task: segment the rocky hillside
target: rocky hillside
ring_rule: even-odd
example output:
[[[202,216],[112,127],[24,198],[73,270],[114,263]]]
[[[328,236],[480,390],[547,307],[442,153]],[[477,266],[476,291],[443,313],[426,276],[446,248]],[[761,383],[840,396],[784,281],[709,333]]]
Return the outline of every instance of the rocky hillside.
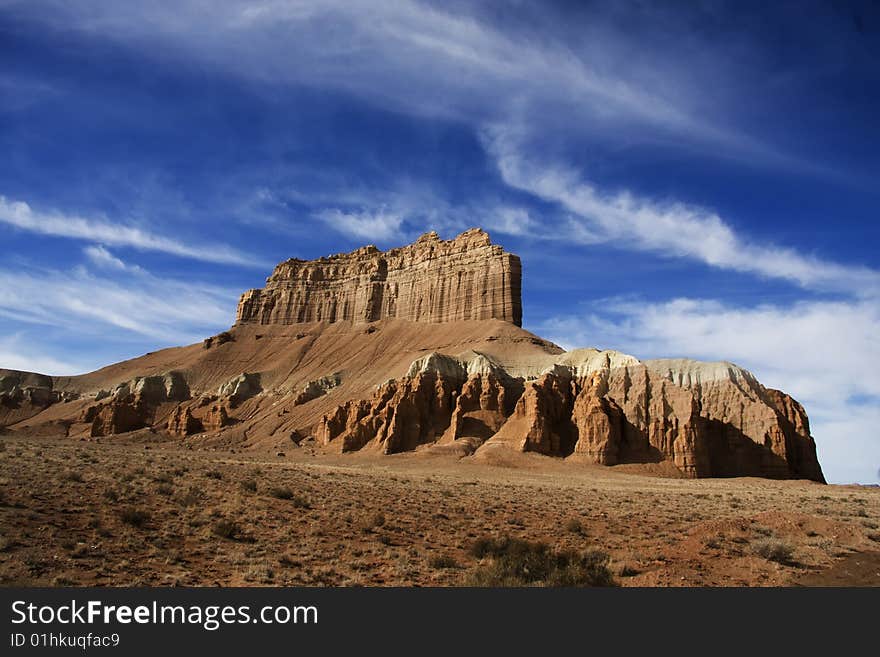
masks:
[[[486,233],[474,229],[446,242],[430,232],[409,246],[382,252],[373,247],[312,261],[291,260],[279,265],[263,289],[244,293],[234,327],[199,344],[163,350],[77,377],[53,377],[0,369],[0,425],[11,431],[62,433],[73,438],[96,439],[134,431],[158,433],[197,444],[223,444],[246,448],[307,447],[316,451],[393,453],[422,450],[493,462],[509,462],[511,455],[533,452],[582,464],[660,464],[689,477],[740,476],[823,479],[805,410],[787,394],[763,387],[750,373],[730,363],[703,363],[684,359],[644,361],[618,352],[584,349],[568,352],[520,328],[520,267],[518,258],[491,244]]]

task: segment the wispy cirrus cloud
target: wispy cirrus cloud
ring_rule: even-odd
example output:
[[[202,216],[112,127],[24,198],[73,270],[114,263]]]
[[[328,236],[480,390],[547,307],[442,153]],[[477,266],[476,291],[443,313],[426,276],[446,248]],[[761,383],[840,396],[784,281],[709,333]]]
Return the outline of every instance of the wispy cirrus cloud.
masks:
[[[529,30],[532,21],[506,23],[507,30],[480,14],[479,8],[409,0],[378,3],[359,0],[232,0],[216,5],[207,13],[199,0],[159,1],[133,7],[105,0],[65,3],[46,0],[11,1],[7,5],[31,19],[171,56],[184,54],[188,60],[248,79],[275,84],[302,84],[345,91],[388,109],[424,117],[438,117],[482,125],[524,115],[549,128],[542,117],[549,106],[569,137],[578,134],[602,135],[611,126],[629,125],[628,139],[657,139],[657,130],[676,137],[668,142],[717,152],[721,144],[727,156],[778,167],[818,168],[736,128],[724,111],[708,112],[704,81],[687,79],[665,53],[641,44],[615,23],[613,10],[597,8],[576,39],[550,39]],[[705,76],[718,87],[718,70],[711,70]],[[709,60],[711,52],[701,49],[702,63]]]
[[[559,205],[569,213],[566,223],[558,234],[585,244],[611,242],[623,248],[654,252],[665,256],[692,259],[713,267],[786,280],[805,288],[859,296],[880,294],[880,272],[866,267],[844,265],[801,254],[796,250],[771,244],[756,243],[740,235],[713,210],[681,202],[658,202],[627,191],[603,192],[574,169],[557,163],[547,163],[526,154],[515,138],[503,129],[485,132],[487,148],[494,156],[501,176],[508,185]]]
[[[366,209],[350,211],[346,211],[336,208],[328,208],[317,211],[314,215],[333,229],[347,236],[371,240],[385,240],[399,238],[402,232],[401,228],[404,218],[401,214],[383,207],[374,210]]]
[[[58,358],[46,353],[45,344],[36,345],[28,339],[27,335],[22,332],[0,337],[0,368],[9,369],[53,375],[75,375],[95,368],[98,364],[70,360],[64,357]]]
[[[142,250],[159,252],[209,262],[247,266],[261,266],[265,265],[253,257],[225,245],[209,243],[196,245],[153,233],[139,227],[53,211],[35,211],[27,202],[11,200],[0,194],[0,222],[24,231],[51,236],[98,242],[105,245],[129,247]]]
[[[226,73],[273,84],[303,84],[346,91],[383,107],[419,116],[451,118],[482,132],[515,127],[569,141],[583,135],[604,140],[607,133],[624,134],[629,142],[662,140],[669,148],[702,149],[717,157],[741,157],[753,166],[757,161],[773,167],[809,169],[814,167],[739,129],[723,107],[713,107],[703,90],[707,80],[718,86],[720,64],[706,65],[705,80],[684,76],[667,54],[635,41],[614,25],[613,11],[596,11],[580,40],[547,39],[512,21],[503,28],[473,11],[451,11],[441,5],[407,0],[387,3],[328,1],[226,2],[206,15],[200,2],[157,2],[133,9],[101,0],[52,6],[53,12],[40,12],[41,1],[9,3],[23,13],[60,26],[157,52],[183,53]],[[875,274],[840,269],[785,249],[748,243],[712,212],[683,202],[662,204],[632,194],[603,191],[577,171],[551,161],[548,172],[540,175],[529,169],[534,152],[500,153],[497,145],[489,148],[509,186],[563,204],[574,215],[568,231],[583,244],[605,241],[677,257],[694,257],[712,266],[784,278],[803,285],[834,286],[843,280],[869,285]],[[349,236],[385,239],[399,233],[403,220],[380,203],[351,211],[329,204],[314,216]],[[514,234],[545,234],[503,219],[496,228]],[[654,11],[650,19],[675,22],[661,11]],[[679,231],[692,231],[694,240],[674,239]],[[715,55],[706,50],[701,65]],[[688,47],[704,52],[696,42]],[[551,107],[553,122],[545,120]]]
[[[102,245],[91,245],[84,248],[83,252],[90,261],[98,268],[122,271],[144,272],[138,265],[130,265],[126,263],[112,253]]]
[[[0,315],[17,322],[65,327],[79,335],[126,335],[146,337],[171,345],[191,343],[230,325],[234,318],[234,306],[238,291],[198,282],[185,282],[173,279],[156,277],[142,271],[119,273],[108,276],[95,274],[82,266],[69,271],[44,269],[30,270],[0,270]]]

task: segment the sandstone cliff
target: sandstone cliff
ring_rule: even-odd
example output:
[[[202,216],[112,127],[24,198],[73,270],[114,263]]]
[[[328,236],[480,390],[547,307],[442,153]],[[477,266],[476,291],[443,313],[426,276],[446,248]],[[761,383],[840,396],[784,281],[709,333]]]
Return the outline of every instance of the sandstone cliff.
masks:
[[[440,240],[436,233],[427,233],[411,245],[383,252],[370,245],[352,252],[308,261],[292,259],[279,264],[267,281],[266,288],[246,291],[239,301],[236,323],[279,324],[350,321],[369,322],[390,318],[421,322],[499,319],[521,325],[521,267],[519,258],[492,244],[487,233],[474,228],[449,241]]]
[[[689,477],[736,476],[793,477],[824,481],[807,419],[800,405],[784,393],[762,387],[750,373],[729,363],[703,363],[687,360],[642,362],[614,351],[579,350],[544,360],[544,371],[536,378],[524,373],[530,368],[508,371],[479,353],[467,362],[445,354],[432,354],[414,362],[404,378],[387,382],[375,391],[371,399],[347,402],[323,417],[316,430],[317,439],[344,452],[370,447],[388,453],[412,450],[424,444],[445,444],[464,440],[466,453],[488,451],[501,447],[607,465],[669,461]]]

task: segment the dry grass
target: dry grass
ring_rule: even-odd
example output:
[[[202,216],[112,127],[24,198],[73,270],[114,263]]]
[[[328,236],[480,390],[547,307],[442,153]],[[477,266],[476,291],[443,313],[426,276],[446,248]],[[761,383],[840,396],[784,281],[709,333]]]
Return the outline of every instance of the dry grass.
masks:
[[[752,551],[757,555],[770,561],[786,564],[791,562],[794,551],[794,547],[789,543],[783,540],[772,537],[765,537],[753,541],[751,545]]]
[[[500,539],[485,538],[479,540],[472,546],[471,555],[489,562],[477,566],[465,580],[468,585],[482,587],[509,587],[532,586],[564,587],[613,586],[615,582],[609,567],[609,555],[601,550],[590,550],[580,553],[568,550],[557,550],[542,542],[531,542],[516,538],[504,537]]]
[[[77,443],[64,439],[33,439],[4,435],[8,457],[0,460],[0,584],[47,585],[68,580],[80,585],[351,585],[452,586],[464,584],[578,585],[603,581],[605,568],[623,586],[735,585],[784,585],[826,569],[849,554],[880,552],[880,490],[749,479],[701,481],[652,478],[620,471],[532,459],[522,468],[486,466],[464,460],[415,457],[313,456],[292,450],[288,457],[186,449],[178,442],[127,445],[112,441]],[[789,554],[759,547],[772,539],[792,548]],[[515,548],[499,552],[496,542],[506,535]],[[87,485],[67,477],[74,465]],[[471,551],[485,537],[484,548]]]
[[[140,528],[144,526],[150,519],[150,514],[148,511],[131,507],[128,507],[120,510],[119,515],[122,522],[129,525]]]

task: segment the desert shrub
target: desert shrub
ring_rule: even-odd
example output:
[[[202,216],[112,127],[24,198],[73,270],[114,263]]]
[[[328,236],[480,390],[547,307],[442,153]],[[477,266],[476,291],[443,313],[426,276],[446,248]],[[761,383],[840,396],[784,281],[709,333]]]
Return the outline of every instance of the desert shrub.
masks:
[[[112,488],[107,488],[109,489],[104,490],[103,495],[107,500],[113,502],[117,502],[119,498],[119,492]]]
[[[170,472],[162,472],[154,475],[153,480],[157,483],[162,483],[169,484],[173,482],[173,478]]]
[[[172,485],[163,482],[158,484],[156,489],[159,494],[166,496],[172,495],[174,490]]]
[[[722,548],[721,547],[722,536],[713,536],[705,539],[704,544],[707,548],[716,549]]]
[[[268,492],[270,496],[277,499],[286,500],[290,500],[294,498],[294,493],[289,487],[285,486],[279,486],[270,488]]]
[[[311,509],[312,507],[310,500],[306,497],[295,493],[292,489],[287,486],[280,486],[278,487],[273,487],[268,490],[268,494],[274,498],[289,501],[296,508],[307,509]]]
[[[591,550],[581,553],[565,550],[553,550],[547,543],[526,541],[518,538],[503,537],[499,539],[481,538],[471,546],[471,554],[488,560],[487,564],[480,566],[469,575],[466,583],[472,586],[487,587],[540,585],[552,587],[594,586],[613,586],[615,582],[609,567],[609,556],[601,550]]]
[[[119,514],[122,522],[139,528],[144,526],[150,520],[150,515],[147,511],[130,507],[128,507],[121,510]]]
[[[434,569],[446,569],[455,568],[459,565],[453,557],[446,555],[438,555],[430,558],[429,561],[429,566]]]
[[[380,510],[366,517],[361,524],[362,531],[369,532],[385,525],[386,521],[386,517]]]
[[[80,472],[71,470],[64,473],[63,478],[65,481],[74,482],[83,482],[83,477]]]
[[[313,508],[309,499],[303,496],[299,495],[294,495],[290,500],[295,508],[308,509]]]
[[[223,480],[223,474],[219,470],[213,469],[206,472],[206,477],[211,478],[217,480]]]
[[[580,535],[584,532],[584,528],[579,519],[575,518],[572,518],[565,522],[565,530],[571,533]]]
[[[481,537],[472,542],[468,551],[470,555],[478,559],[481,559],[493,553],[494,550],[497,543],[496,539],[489,537]]]
[[[196,506],[204,499],[205,495],[203,490],[197,486],[193,485],[188,488],[186,492],[180,496],[179,501],[182,506]]]
[[[794,550],[792,545],[781,539],[770,537],[765,537],[752,542],[751,546],[754,553],[761,557],[771,561],[784,564],[790,563]]]
[[[257,483],[255,479],[246,479],[241,482],[241,488],[246,491],[251,492],[257,492]]]
[[[221,519],[214,524],[212,528],[212,533],[219,537],[230,540],[235,540],[241,533],[241,529],[237,522],[229,519]]]

